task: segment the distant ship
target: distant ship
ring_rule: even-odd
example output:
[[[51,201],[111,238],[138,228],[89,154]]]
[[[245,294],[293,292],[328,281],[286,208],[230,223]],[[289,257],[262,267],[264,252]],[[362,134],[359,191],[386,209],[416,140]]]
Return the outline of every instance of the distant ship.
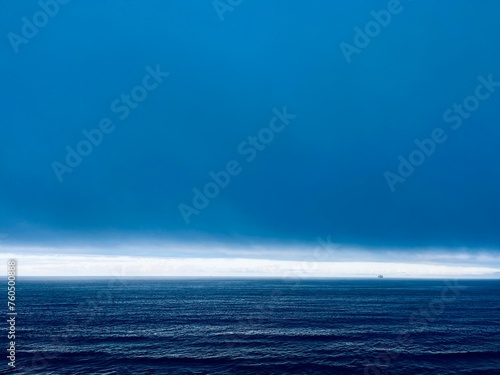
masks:
[[[382,279],[383,277],[383,275],[378,275],[378,278]]]

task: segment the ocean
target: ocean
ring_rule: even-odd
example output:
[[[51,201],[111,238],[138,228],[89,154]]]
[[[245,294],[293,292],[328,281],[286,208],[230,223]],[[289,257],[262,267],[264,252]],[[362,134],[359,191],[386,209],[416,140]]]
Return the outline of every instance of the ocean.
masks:
[[[437,374],[441,375],[462,374],[500,374],[500,280],[419,280],[363,279],[306,280],[194,279],[175,280],[155,279],[19,279],[17,283],[16,370],[9,369],[5,357],[0,373],[50,375],[108,374]],[[4,346],[8,347],[7,326],[5,322],[3,328]]]

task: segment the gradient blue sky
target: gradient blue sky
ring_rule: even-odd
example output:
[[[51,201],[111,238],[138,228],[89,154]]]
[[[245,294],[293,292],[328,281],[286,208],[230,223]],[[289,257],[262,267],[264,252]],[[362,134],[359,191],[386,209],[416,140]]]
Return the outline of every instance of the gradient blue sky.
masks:
[[[99,244],[106,254],[106,243],[148,240],[258,244],[296,244],[314,244],[317,237],[330,235],[335,243],[379,249],[429,247],[452,249],[484,249],[497,254],[500,247],[499,193],[500,89],[482,102],[457,131],[442,119],[445,111],[474,93],[481,76],[500,81],[500,1],[401,1],[402,11],[348,64],[339,46],[342,42],[353,44],[356,26],[362,28],[373,18],[369,11],[386,9],[388,1],[244,1],[220,19],[211,1],[73,1],[61,6],[57,14],[15,53],[7,34],[21,34],[22,16],[31,19],[40,8],[36,1],[4,1],[0,19],[0,78],[3,86],[0,92],[0,231],[5,245]],[[191,204],[193,187],[201,189],[210,180],[209,172],[222,170],[230,160],[239,160],[243,171],[187,225],[179,211],[179,203]],[[116,129],[60,183],[50,165],[55,161],[64,162],[66,146],[74,147],[83,139],[82,130],[96,128],[103,117],[113,119]],[[397,172],[399,154],[406,158],[416,147],[413,140],[428,138],[436,127],[444,129],[449,138],[392,193],[383,175],[387,171]],[[142,82],[148,65],[171,73],[123,122],[110,109],[111,102]],[[277,107],[298,115],[250,164],[237,151],[238,145],[267,125]]]

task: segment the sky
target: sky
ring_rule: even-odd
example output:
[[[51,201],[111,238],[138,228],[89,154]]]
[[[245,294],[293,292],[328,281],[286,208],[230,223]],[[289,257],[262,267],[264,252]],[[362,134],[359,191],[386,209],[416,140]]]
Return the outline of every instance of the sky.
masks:
[[[101,272],[110,273],[118,257],[143,257],[144,273],[158,273],[154,263],[181,261],[194,265],[206,258],[230,268],[205,265],[217,275],[257,274],[267,267],[257,262],[275,262],[265,275],[277,276],[296,267],[291,262],[327,263],[332,267],[312,275],[369,275],[383,271],[397,275],[493,275],[500,271],[500,160],[500,26],[496,18],[500,10],[498,1],[357,1],[331,2],[218,0],[214,1],[87,1],[49,0],[16,2],[7,0],[0,18],[0,106],[0,260],[13,256],[26,259],[25,274],[87,274],[82,265],[87,256],[109,265]],[[329,258],[310,255],[328,238]],[[231,261],[252,265],[253,271],[244,272]],[[387,268],[363,268],[365,263],[385,264]],[[44,271],[36,267],[37,262],[53,264]],[[161,275],[174,272],[166,265]]]

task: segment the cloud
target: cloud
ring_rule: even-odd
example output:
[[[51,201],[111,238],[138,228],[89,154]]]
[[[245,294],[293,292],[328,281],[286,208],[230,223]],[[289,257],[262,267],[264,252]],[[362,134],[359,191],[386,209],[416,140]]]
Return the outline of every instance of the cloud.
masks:
[[[309,8],[301,2],[266,2],[265,7],[249,6],[224,15],[228,19],[221,25],[212,6],[192,7],[187,1],[133,2],[124,7],[105,9],[89,2],[78,8],[78,18],[69,9],[15,54],[7,39],[0,46],[2,56],[0,154],[1,195],[0,231],[10,234],[3,242],[48,244],[52,239],[85,241],[114,235],[190,239],[199,234],[213,238],[313,242],[318,235],[329,233],[337,242],[367,246],[399,246],[500,247],[498,224],[500,177],[497,158],[500,135],[500,90],[491,93],[455,132],[442,113],[456,104],[466,106],[480,75],[500,82],[500,52],[483,46],[500,45],[500,26],[496,20],[500,2],[432,4],[432,12],[448,15],[421,28],[422,17],[428,18],[429,6],[416,6],[398,15],[373,43],[348,64],[338,46],[343,40],[354,44],[353,26],[364,28],[373,8],[368,2],[321,1]],[[392,194],[382,174],[398,169],[400,155],[409,161],[417,139],[423,142],[437,128],[443,128],[450,137]],[[177,207],[182,202],[192,204],[195,189],[202,189],[212,181],[210,173],[224,170],[232,159],[245,168],[187,225]],[[84,141],[83,131],[92,132],[104,117],[113,120],[116,128],[60,183],[50,164],[65,161],[68,145],[75,149]],[[131,95],[142,83],[146,67],[158,64],[172,75],[139,104]],[[272,109],[285,107],[297,117],[266,146],[260,139],[272,118]],[[4,31],[22,33],[21,17],[33,18],[24,3],[11,1],[9,11],[0,14]],[[250,165],[237,148],[251,137],[258,137],[258,154]],[[135,108],[124,120],[111,106],[117,98]],[[463,29],[463,14],[467,14],[468,29]],[[88,28],[87,19],[91,18],[96,27]],[[461,45],[448,42],[451,34]],[[149,21],[137,24],[137,18]]]
[[[82,254],[43,254],[10,251],[0,255],[0,262],[6,263],[8,259],[17,259],[19,276],[92,276],[125,277],[147,276],[170,277],[283,277],[303,278],[324,277],[374,277],[382,273],[385,277],[406,278],[490,277],[495,279],[500,271],[500,261],[497,257],[494,263],[490,261],[488,266],[480,264],[469,258],[466,265],[452,262],[380,261],[360,261],[360,257],[355,261],[321,261],[310,256],[301,260],[293,260],[235,257],[203,257],[199,256],[187,257],[174,257]],[[6,267],[2,272],[6,275]]]

